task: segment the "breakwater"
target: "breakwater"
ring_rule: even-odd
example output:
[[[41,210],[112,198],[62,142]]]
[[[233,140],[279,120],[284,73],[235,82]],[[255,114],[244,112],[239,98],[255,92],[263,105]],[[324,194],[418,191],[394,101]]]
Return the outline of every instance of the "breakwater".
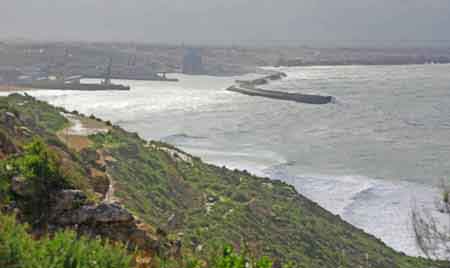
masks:
[[[231,86],[226,90],[239,93],[250,96],[258,96],[270,98],[275,99],[292,101],[309,104],[327,104],[333,101],[333,96],[326,96],[306,94],[291,93],[276,91],[266,90],[254,88],[243,88],[235,86]]]
[[[284,78],[288,75],[282,72],[277,72],[272,74],[271,74],[263,77],[251,80],[236,80],[236,83],[246,87],[253,87],[255,86],[268,84],[270,81],[274,81],[283,79]]]
[[[284,92],[280,91],[266,90],[255,87],[257,86],[264,85],[269,83],[271,81],[280,80],[287,76],[286,74],[281,72],[277,72],[263,77],[251,80],[236,80],[237,85],[232,86],[226,89],[226,90],[250,96],[257,96],[269,98],[289,101],[293,101],[301,103],[312,104],[327,104],[333,101],[333,96],[326,96],[310,94],[304,94]]]

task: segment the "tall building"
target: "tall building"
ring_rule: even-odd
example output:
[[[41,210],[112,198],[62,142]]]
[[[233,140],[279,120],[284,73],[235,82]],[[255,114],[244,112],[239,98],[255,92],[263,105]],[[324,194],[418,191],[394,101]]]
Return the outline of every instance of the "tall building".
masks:
[[[188,49],[185,54],[183,59],[182,68],[182,73],[186,74],[195,75],[203,74],[204,72],[202,57],[197,49]]]

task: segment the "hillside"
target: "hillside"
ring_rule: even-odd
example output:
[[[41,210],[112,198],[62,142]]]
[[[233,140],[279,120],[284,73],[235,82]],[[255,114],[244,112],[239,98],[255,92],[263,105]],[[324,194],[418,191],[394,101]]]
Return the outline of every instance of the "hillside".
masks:
[[[60,210],[56,209],[51,197],[46,204],[40,195],[38,199],[22,187],[31,185],[17,179],[21,169],[12,175],[8,173],[8,168],[0,173],[0,205],[10,210],[18,210],[22,220],[30,223],[38,233],[64,228],[71,228],[86,234],[92,234],[113,238],[155,251],[160,255],[194,255],[201,258],[210,256],[219,246],[228,243],[238,248],[244,248],[256,256],[267,255],[277,263],[295,263],[295,267],[366,267],[367,263],[372,267],[448,267],[446,263],[438,263],[419,258],[412,258],[396,252],[374,237],[352,226],[301,195],[291,186],[283,182],[254,176],[246,172],[210,165],[168,144],[141,139],[137,134],[128,132],[101,120],[50,106],[29,96],[13,95],[0,98],[0,158],[5,168],[12,159],[19,159],[19,163],[27,163],[20,158],[24,151],[31,150],[26,145],[38,137],[55,155],[65,178],[64,185],[55,184],[42,193],[47,193],[54,188],[57,195],[67,187],[73,190],[64,192],[64,200],[68,197],[79,202],[79,206],[69,205]],[[37,205],[33,200],[43,202],[36,213]]]

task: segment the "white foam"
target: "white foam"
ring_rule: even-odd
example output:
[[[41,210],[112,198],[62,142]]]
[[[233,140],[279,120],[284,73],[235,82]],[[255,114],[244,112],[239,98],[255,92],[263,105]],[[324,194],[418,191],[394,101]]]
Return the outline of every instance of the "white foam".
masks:
[[[223,90],[223,89],[232,84],[233,78],[228,78],[200,77],[202,78],[182,76],[186,81],[181,81],[178,83],[169,83],[142,81],[125,81],[131,85],[131,91],[95,91],[91,92],[83,91],[37,90],[29,91],[26,93],[57,106],[61,106],[69,110],[77,110],[82,113],[87,114],[94,114],[105,119],[113,121],[124,121],[136,118],[143,114],[156,113],[171,110],[177,110],[181,112],[194,111],[206,106],[208,106],[231,102],[233,98],[224,98],[223,95],[229,93]]]
[[[178,146],[182,149],[192,154],[203,158],[209,163],[221,166],[225,166],[231,169],[246,170],[255,175],[260,176],[264,176],[267,174],[263,171],[272,166],[278,165],[286,161],[281,155],[268,151],[255,151],[247,152],[244,150],[238,152],[234,151],[226,151],[207,149],[197,149],[193,147],[188,147]]]
[[[440,197],[438,189],[414,183],[371,179],[366,177],[357,175],[339,176],[311,174],[289,177],[281,167],[265,170],[273,178],[282,179],[295,186],[298,191],[331,212],[341,216],[345,220],[354,225],[379,238],[394,249],[413,256],[424,256],[417,244],[411,220],[411,213],[414,205],[429,211],[436,211],[435,201]],[[442,221],[447,219],[434,213],[437,218]]]

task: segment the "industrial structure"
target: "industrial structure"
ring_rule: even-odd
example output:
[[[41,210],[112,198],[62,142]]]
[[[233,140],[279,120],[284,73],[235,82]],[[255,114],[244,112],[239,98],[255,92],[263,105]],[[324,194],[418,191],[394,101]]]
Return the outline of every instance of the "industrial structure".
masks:
[[[100,83],[81,83],[82,75],[75,75],[67,76],[66,72],[69,55],[69,51],[65,49],[64,58],[59,62],[42,67],[17,69],[10,69],[0,70],[0,85],[13,86],[21,88],[34,89],[77,90],[89,91],[106,90],[130,90],[129,86],[114,84],[111,83],[111,73],[112,59],[110,58],[104,74],[102,78],[105,79]]]
[[[191,48],[186,51],[183,59],[182,68],[182,73],[192,75],[197,75],[204,74],[204,70],[202,57],[198,50],[196,49]]]

